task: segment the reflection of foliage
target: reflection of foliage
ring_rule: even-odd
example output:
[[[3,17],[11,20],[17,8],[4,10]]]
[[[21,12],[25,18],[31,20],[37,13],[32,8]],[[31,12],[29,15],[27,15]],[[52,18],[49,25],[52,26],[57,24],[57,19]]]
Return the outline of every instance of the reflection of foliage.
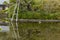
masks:
[[[36,39],[41,40],[46,40],[44,39],[48,40],[53,39],[51,40],[57,39],[59,39],[55,37],[56,35],[57,34],[58,34],[60,29],[58,28],[60,28],[59,25],[60,23],[52,23],[54,22],[50,23],[46,23],[48,22],[44,23],[42,22],[41,24],[37,23],[19,23],[19,32],[22,40],[38,40]],[[55,38],[52,38],[53,37]]]

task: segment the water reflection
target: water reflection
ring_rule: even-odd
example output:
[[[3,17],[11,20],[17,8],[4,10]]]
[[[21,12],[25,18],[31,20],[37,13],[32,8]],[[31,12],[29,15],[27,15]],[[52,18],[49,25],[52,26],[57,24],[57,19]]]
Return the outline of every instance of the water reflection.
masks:
[[[9,26],[0,26],[0,32],[6,32],[10,31],[10,30]]]
[[[19,31],[20,39],[18,40],[37,40],[35,39],[40,40],[51,40],[49,39],[54,40],[58,40],[56,39],[60,40],[60,23],[55,23],[51,22],[51,23],[46,22],[46,23],[43,22],[39,24],[40,23],[31,23],[25,22],[27,23],[22,23],[18,22],[18,26],[19,30],[17,31]],[[8,26],[2,26],[2,28],[8,27],[8,28],[5,29],[9,30],[11,31],[9,32],[0,32],[0,40],[16,40],[16,37],[15,39],[14,35],[12,28],[12,25],[10,29],[7,29],[10,27]],[[14,27],[15,27],[15,23],[13,23]],[[17,28],[15,28],[15,29],[16,29]]]

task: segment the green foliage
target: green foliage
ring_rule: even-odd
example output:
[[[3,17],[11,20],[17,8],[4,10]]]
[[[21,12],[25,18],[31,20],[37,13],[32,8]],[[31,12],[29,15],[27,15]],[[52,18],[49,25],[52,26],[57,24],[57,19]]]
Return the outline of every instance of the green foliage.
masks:
[[[47,1],[43,1],[43,9],[45,12],[52,13],[59,12],[60,8],[60,2],[59,4],[60,1],[58,0],[45,0]]]
[[[57,1],[55,0],[56,1],[52,0],[54,1],[50,0],[52,1],[46,0],[20,0],[20,5],[19,9],[20,7],[19,12],[19,16],[18,16],[20,20],[20,18],[23,19],[60,19],[59,13],[60,9],[60,4],[59,6],[58,0]],[[13,6],[10,10],[10,14],[12,15],[14,10],[14,8]],[[15,3],[15,1],[16,0],[10,0],[11,2]],[[43,3],[42,4],[42,2],[43,2]],[[14,2],[13,2],[13,1],[14,1]]]
[[[16,3],[16,0],[10,0],[10,3]]]
[[[7,11],[5,10],[0,10],[0,14],[5,13]]]
[[[3,4],[7,5],[8,4],[5,0],[3,3]]]

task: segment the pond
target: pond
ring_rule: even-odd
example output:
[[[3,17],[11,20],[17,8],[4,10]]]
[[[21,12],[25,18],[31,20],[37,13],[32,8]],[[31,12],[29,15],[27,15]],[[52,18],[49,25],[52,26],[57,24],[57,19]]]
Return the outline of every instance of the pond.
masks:
[[[0,32],[6,32],[10,31],[10,30],[9,26],[0,26]]]
[[[60,23],[56,23],[50,22],[52,23],[45,22],[47,23],[41,22],[43,23],[38,24],[40,23],[19,23],[19,31],[20,35],[22,38],[22,40],[58,40],[56,39],[60,40]]]
[[[20,39],[17,40],[60,40],[60,23],[56,23],[50,22],[51,23],[46,22],[38,23],[31,23],[25,22],[27,23],[22,23],[18,22],[18,26],[19,30],[18,29],[19,33]],[[3,40],[16,40],[15,36],[14,38],[14,33],[12,29],[12,26],[9,27],[11,27],[9,32],[0,32],[0,39]],[[14,22],[14,26],[15,28],[15,24]],[[9,29],[10,28],[6,29],[9,30]]]

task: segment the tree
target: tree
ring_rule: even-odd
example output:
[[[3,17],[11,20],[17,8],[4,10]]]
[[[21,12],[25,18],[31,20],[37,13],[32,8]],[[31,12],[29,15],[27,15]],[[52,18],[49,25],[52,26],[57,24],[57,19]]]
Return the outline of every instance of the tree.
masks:
[[[10,3],[16,3],[16,0],[10,0]]]
[[[3,4],[7,5],[9,3],[6,1],[4,1]]]
[[[59,3],[60,1],[59,0],[20,0],[20,5],[19,5],[20,7],[19,7],[19,16],[21,14],[21,15],[29,15],[30,13],[32,13],[31,15],[33,15],[33,14],[36,15],[36,12],[38,14],[40,13],[39,17],[36,16],[36,18],[40,18],[40,16],[42,16],[43,15],[44,17],[43,17],[44,20],[45,16],[47,16],[46,18],[48,17],[48,15],[52,14],[52,13],[55,13],[60,11],[60,5],[59,5],[60,3]],[[10,0],[10,3],[14,3],[13,5],[16,3],[16,0]],[[11,9],[11,11],[14,9]],[[32,17],[32,18],[35,18],[35,17]],[[30,18],[30,17],[27,17]],[[35,12],[33,13],[33,12]],[[38,13],[38,12],[40,12]],[[28,13],[26,14],[26,13]],[[49,14],[49,13],[51,13]],[[54,15],[56,15],[54,14]],[[14,7],[13,7],[14,8]],[[11,13],[12,14],[12,13]],[[25,14],[24,13],[25,13]],[[20,17],[19,17],[20,18]],[[53,17],[52,18],[53,18]]]

